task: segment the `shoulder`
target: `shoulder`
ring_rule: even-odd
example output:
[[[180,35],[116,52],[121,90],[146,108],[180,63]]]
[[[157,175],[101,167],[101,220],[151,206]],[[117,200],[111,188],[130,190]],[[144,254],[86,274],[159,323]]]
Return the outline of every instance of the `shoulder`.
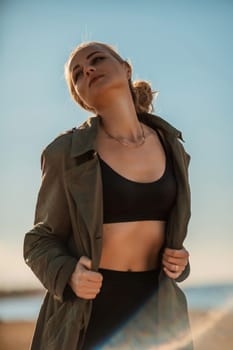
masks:
[[[58,156],[59,158],[63,156],[68,156],[71,152],[72,147],[72,143],[76,140],[80,138],[83,138],[83,132],[84,130],[88,130],[89,126],[89,122],[90,118],[77,126],[63,132],[58,135],[43,149],[42,154],[45,154],[50,157],[54,157]]]
[[[154,126],[159,133],[164,142],[164,143],[168,142],[173,150],[177,155],[180,154],[183,158],[187,167],[189,166],[189,164],[191,157],[189,153],[185,150],[184,143],[185,141],[183,137],[182,132],[167,121],[159,116],[154,114],[148,114],[147,112],[146,118],[148,118],[149,122]]]
[[[144,113],[139,114],[139,119],[154,129],[161,129],[163,133],[167,136],[174,138],[178,138],[184,142],[181,131],[179,130],[166,120],[158,115],[144,112]]]
[[[63,132],[57,136],[43,149],[42,154],[43,155],[47,157],[52,158],[57,156],[60,157],[65,154],[68,154],[71,147],[72,140],[72,136],[75,129],[76,128],[73,128]]]

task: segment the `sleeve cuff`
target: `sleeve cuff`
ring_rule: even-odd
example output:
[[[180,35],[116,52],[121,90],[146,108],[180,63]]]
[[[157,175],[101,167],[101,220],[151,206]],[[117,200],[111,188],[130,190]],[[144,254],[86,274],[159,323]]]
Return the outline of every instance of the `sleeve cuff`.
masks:
[[[179,277],[174,280],[177,282],[182,282],[189,276],[190,272],[190,264],[188,261],[188,263],[185,268],[185,269]]]
[[[68,281],[69,281],[71,275],[74,271],[77,263],[77,259],[73,258],[71,258],[63,265],[58,273],[55,284],[55,288],[54,299],[55,299],[61,302],[63,302],[69,297],[67,296],[71,294],[71,290],[67,293],[67,289],[68,287],[72,289],[68,286]]]

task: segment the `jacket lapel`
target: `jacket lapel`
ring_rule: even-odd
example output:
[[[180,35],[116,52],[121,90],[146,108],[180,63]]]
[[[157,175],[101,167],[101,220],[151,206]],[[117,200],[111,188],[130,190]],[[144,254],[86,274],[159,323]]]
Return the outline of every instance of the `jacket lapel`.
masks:
[[[67,186],[75,204],[76,217],[79,236],[81,241],[84,252],[83,253],[92,259],[92,269],[97,270],[100,258],[102,241],[103,213],[102,185],[101,172],[97,155],[95,148],[96,148],[95,144],[98,124],[98,119],[97,117],[91,118],[78,129],[74,130],[73,133],[71,151],[71,156],[74,160],[74,166],[66,172],[66,176]]]

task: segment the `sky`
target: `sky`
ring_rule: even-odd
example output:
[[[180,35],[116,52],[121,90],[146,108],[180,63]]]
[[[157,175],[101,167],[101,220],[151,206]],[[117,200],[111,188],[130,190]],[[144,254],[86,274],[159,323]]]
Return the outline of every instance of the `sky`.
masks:
[[[40,155],[44,147],[62,132],[82,123],[91,114],[82,110],[70,98],[64,77],[64,65],[71,51],[83,41],[101,41],[115,46],[123,58],[130,60],[133,66],[133,78],[148,80],[159,93],[154,105],[156,114],[160,116],[182,131],[185,147],[191,158],[189,170],[192,199],[192,215],[185,244],[190,253],[191,275],[184,285],[233,282],[233,212],[232,158],[233,142],[232,134],[233,46],[232,36],[233,24],[233,1],[197,0],[147,0],[143,1],[131,0],[48,1],[10,0],[0,2],[0,41],[1,45],[0,66],[0,85],[1,103],[0,126],[0,159],[1,163],[0,182],[1,189],[0,206],[0,289],[35,287],[41,286],[23,260],[23,241],[25,233],[32,228],[36,201],[41,179],[40,164]]]

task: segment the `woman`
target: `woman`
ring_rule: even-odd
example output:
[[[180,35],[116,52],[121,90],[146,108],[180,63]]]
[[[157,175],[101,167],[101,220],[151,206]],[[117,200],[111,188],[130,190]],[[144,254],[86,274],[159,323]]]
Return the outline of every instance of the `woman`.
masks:
[[[190,214],[190,195],[187,169],[190,158],[177,138],[182,139],[181,133],[161,118],[148,113],[152,107],[153,94],[149,84],[145,82],[132,83],[132,70],[130,64],[121,58],[113,48],[103,43],[90,42],[82,44],[72,52],[65,67],[66,78],[71,95],[80,106],[96,115],[80,126],[56,138],[42,153],[42,183],[38,197],[35,218],[35,226],[25,235],[24,250],[25,260],[48,291],[41,309],[32,343],[32,349],[70,349],[94,349],[110,340],[119,328],[156,294],[157,308],[153,310],[156,329],[154,344],[165,345],[177,341],[180,349],[192,349],[185,297],[175,282],[184,280],[189,274],[188,252],[183,246]]]

